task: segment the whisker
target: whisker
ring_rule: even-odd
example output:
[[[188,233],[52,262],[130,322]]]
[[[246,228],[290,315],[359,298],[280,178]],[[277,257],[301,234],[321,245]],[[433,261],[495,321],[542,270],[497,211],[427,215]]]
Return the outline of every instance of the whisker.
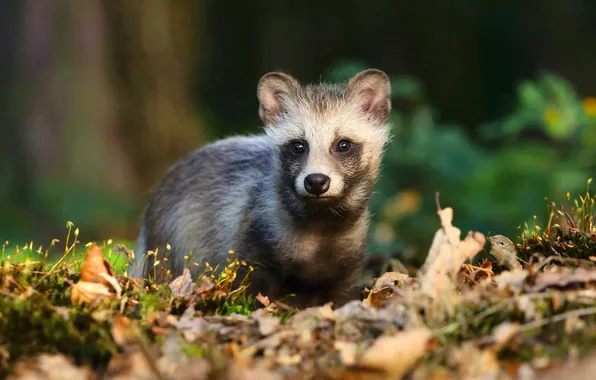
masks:
[[[328,207],[331,212],[335,215],[341,218],[343,218],[343,214],[342,216],[338,211],[333,208],[333,207],[330,206]]]

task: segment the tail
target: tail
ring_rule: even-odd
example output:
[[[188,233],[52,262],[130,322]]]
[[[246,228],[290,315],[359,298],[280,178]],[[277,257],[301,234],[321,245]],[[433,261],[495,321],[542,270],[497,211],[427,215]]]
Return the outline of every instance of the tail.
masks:
[[[139,278],[143,276],[145,260],[144,261],[147,251],[146,238],[145,227],[141,227],[134,251],[134,259],[132,264],[128,270],[128,277],[135,277]]]

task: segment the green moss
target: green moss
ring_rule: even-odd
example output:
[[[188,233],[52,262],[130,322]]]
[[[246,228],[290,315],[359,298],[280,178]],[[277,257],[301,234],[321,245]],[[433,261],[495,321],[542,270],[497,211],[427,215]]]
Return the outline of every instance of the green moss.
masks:
[[[104,322],[97,322],[91,315],[91,311],[84,307],[72,307],[68,309],[61,309],[51,304],[46,297],[38,293],[33,293],[29,297],[23,298],[0,295],[0,344],[4,345],[10,354],[10,360],[13,362],[24,356],[28,356],[40,353],[63,353],[73,358],[79,363],[88,362],[96,368],[105,366],[112,354],[116,352],[117,348],[111,337],[109,324]]]
[[[210,307],[206,307],[206,310],[213,309],[214,314],[223,315],[238,314],[250,316],[249,315],[263,305],[258,305],[255,297],[244,293],[233,299],[229,299],[222,302],[220,306],[213,308],[214,304]]]
[[[589,188],[592,180],[588,179],[586,193],[579,195],[579,199],[571,199],[571,195],[567,193],[567,205],[548,202],[548,221],[545,226],[541,226],[534,217],[534,225],[530,227],[525,224],[520,237],[521,243],[517,245],[518,255],[526,262],[531,260],[531,255],[537,253],[547,257],[555,255],[574,259],[589,260],[590,256],[596,256],[596,214],[594,209],[596,201]]]
[[[208,351],[207,350],[203,345],[199,344],[182,344],[181,347],[181,351],[185,353],[188,357],[202,358],[206,356]]]

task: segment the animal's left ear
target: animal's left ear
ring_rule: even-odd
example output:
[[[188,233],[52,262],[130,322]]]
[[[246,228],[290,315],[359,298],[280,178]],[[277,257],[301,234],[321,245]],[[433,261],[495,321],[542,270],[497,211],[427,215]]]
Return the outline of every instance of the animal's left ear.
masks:
[[[390,98],[391,92],[391,86],[389,78],[383,71],[376,69],[369,69],[361,72],[356,75],[349,81],[347,86],[348,92],[352,99],[360,104],[363,111],[369,114],[375,119],[380,122],[384,122],[389,115],[391,108],[391,102]]]

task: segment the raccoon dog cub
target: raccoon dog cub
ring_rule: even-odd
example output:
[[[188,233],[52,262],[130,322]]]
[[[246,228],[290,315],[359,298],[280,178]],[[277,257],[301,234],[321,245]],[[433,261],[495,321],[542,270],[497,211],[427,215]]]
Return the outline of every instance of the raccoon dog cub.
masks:
[[[249,294],[261,293],[275,300],[293,294],[284,301],[303,307],[332,302],[338,305],[358,296],[356,284],[364,259],[369,218],[368,204],[379,170],[384,149],[390,138],[390,127],[387,123],[390,108],[390,81],[384,72],[369,68],[342,84],[316,84],[302,85],[290,75],[278,72],[266,73],[258,83],[259,116],[264,124],[263,135],[229,137],[199,148],[171,167],[153,194],[144,211],[131,276],[160,276],[167,272],[176,278],[188,265],[188,255],[200,265],[190,265],[193,280],[204,269],[203,262],[224,267],[230,250],[255,269],[250,275]],[[148,249],[157,253],[146,257]]]

